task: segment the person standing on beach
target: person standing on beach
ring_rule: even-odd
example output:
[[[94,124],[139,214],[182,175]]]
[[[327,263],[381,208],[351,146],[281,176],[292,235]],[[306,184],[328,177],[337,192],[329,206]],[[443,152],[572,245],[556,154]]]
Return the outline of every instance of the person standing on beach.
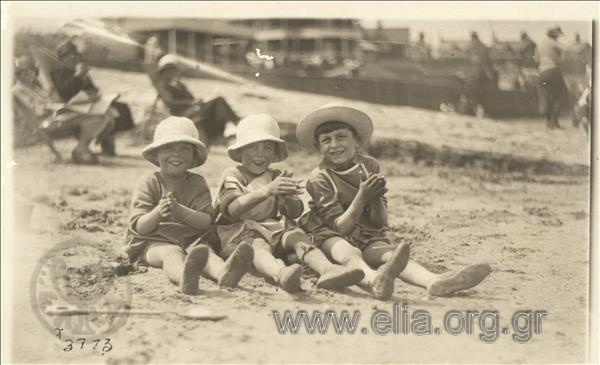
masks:
[[[539,97],[539,112],[546,118],[547,128],[561,128],[558,121],[562,101],[568,97],[568,91],[560,66],[565,49],[558,39],[563,33],[560,27],[556,26],[547,30],[547,39],[541,43],[538,49],[538,57],[539,63],[538,67],[539,75],[538,87]]]

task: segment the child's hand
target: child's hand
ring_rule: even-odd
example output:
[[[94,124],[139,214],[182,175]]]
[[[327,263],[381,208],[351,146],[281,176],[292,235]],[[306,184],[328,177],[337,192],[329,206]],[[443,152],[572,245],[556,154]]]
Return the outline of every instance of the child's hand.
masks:
[[[296,178],[291,177],[293,174],[286,171],[285,170],[282,174],[275,178],[272,182],[265,186],[264,190],[265,189],[268,195],[280,195],[297,194],[301,194],[301,190],[300,186],[301,180]]]
[[[295,190],[292,194],[288,194],[284,195],[284,199],[286,196],[295,195],[300,195],[303,193],[303,189],[301,185],[302,181],[301,179],[295,179],[297,183],[296,192]],[[294,173],[293,172],[286,169],[287,170],[283,170],[280,176],[286,177],[289,178],[293,178]]]
[[[360,185],[358,194],[367,202],[380,197],[384,195],[387,191],[385,177],[379,174],[372,174],[366,179],[361,182]]]
[[[181,221],[184,215],[182,210],[182,206],[178,202],[171,192],[168,192],[165,197],[168,205],[168,209],[170,213],[170,217],[177,221]]]
[[[172,213],[171,208],[171,203],[169,199],[165,197],[163,197],[159,202],[158,206],[160,214],[163,219],[167,219],[170,218]]]

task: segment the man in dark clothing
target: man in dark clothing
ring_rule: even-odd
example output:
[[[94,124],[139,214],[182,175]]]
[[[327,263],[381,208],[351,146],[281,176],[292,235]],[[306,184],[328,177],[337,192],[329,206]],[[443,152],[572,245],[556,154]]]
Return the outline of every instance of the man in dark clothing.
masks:
[[[159,71],[157,85],[159,95],[161,99],[167,107],[172,115],[187,117],[194,121],[199,131],[200,139],[207,144],[211,144],[223,137],[228,138],[235,134],[235,127],[240,119],[224,98],[218,97],[205,103],[202,99],[196,99],[180,79],[181,75],[181,71],[178,66],[176,57],[172,55],[165,55],[159,61]]]
[[[537,68],[537,61],[535,60],[535,56],[537,47],[536,43],[530,38],[526,32],[521,32],[521,47],[519,50],[520,62],[521,67],[533,68]]]
[[[89,69],[88,66],[81,62],[81,56],[76,47],[71,41],[67,40],[59,45],[56,49],[56,54],[64,66],[51,72],[51,78],[58,94],[64,102],[67,102],[82,90],[91,95],[99,94],[99,90],[94,84],[88,73]],[[129,106],[121,102],[115,101],[110,105],[117,110],[119,114],[115,121],[114,129],[102,134],[100,138],[100,142],[103,152],[109,155],[115,155],[114,137],[117,132],[132,129],[134,124]]]

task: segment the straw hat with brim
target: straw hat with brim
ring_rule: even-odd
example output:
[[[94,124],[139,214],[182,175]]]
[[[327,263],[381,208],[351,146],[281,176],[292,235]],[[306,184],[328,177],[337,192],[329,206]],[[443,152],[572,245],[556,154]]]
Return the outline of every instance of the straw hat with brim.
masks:
[[[278,162],[286,159],[288,155],[286,145],[284,140],[280,138],[280,129],[278,124],[274,118],[267,114],[253,114],[242,119],[238,124],[236,130],[236,142],[228,148],[228,154],[233,161],[241,162],[241,149],[244,147],[256,142],[269,141],[275,142],[277,151],[274,162]]]
[[[372,134],[373,130],[373,120],[365,113],[352,107],[335,103],[325,105],[305,116],[298,124],[296,130],[296,135],[299,143],[307,148],[316,148],[316,140],[315,131],[321,125],[328,122],[343,122],[353,127],[360,139],[360,148],[368,141]]]
[[[158,71],[160,72],[168,68],[179,68],[179,63],[178,59],[175,55],[169,54],[165,54],[167,55],[162,56],[158,62]]]
[[[207,147],[199,140],[199,136],[197,128],[189,118],[170,116],[159,123],[155,130],[154,135],[153,143],[145,147],[142,153],[143,157],[155,165],[159,167],[156,151],[162,146],[173,143],[184,142],[193,145],[196,151],[196,157],[194,162],[191,167],[196,167],[205,163],[208,153]]]

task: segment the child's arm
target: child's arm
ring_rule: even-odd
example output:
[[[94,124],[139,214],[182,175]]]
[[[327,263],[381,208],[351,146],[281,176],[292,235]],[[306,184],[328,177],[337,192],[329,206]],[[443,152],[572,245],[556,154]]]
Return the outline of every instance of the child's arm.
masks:
[[[240,196],[228,204],[226,208],[228,215],[235,219],[239,218],[242,214],[253,208],[256,204],[271,196],[295,194],[298,190],[298,181],[290,177],[287,177],[280,175],[267,185],[259,189]]]
[[[381,198],[386,191],[382,175],[377,174],[373,174],[365,180],[361,182],[358,193],[346,211],[334,220],[334,228],[342,235],[347,235],[354,229],[367,205],[375,200],[383,200]]]
[[[155,230],[160,222],[165,219],[169,217],[171,213],[169,208],[169,204],[168,199],[164,198],[160,200],[159,204],[147,213],[139,217],[135,223],[135,230],[141,235],[145,235],[150,233]]]
[[[197,211],[175,202],[173,208],[172,207],[174,221],[185,224],[201,231],[206,231],[212,222],[212,218],[210,214],[201,211]]]
[[[299,189],[293,193],[295,194],[288,194],[282,196],[283,202],[283,208],[286,212],[283,212],[288,218],[295,219],[299,217],[303,213],[304,207],[302,202],[297,195],[301,193]],[[290,178],[293,177],[293,173],[285,169],[281,174],[281,176]]]

